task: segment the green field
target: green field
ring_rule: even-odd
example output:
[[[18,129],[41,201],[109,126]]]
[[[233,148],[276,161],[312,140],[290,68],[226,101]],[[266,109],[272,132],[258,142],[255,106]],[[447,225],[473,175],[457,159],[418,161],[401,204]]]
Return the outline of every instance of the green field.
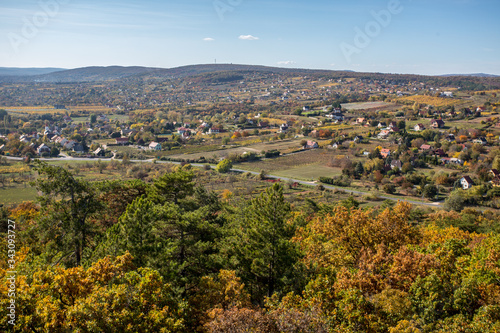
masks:
[[[337,176],[341,174],[341,168],[334,168],[326,166],[320,165],[306,165],[308,166],[303,166],[286,170],[278,171],[274,172],[273,175],[284,177],[308,181],[312,180],[316,181],[320,177],[330,177]]]
[[[0,204],[17,204],[21,203],[25,201],[31,201],[36,199],[37,194],[35,188],[29,187],[23,188],[25,187],[17,187],[13,188],[0,188]]]

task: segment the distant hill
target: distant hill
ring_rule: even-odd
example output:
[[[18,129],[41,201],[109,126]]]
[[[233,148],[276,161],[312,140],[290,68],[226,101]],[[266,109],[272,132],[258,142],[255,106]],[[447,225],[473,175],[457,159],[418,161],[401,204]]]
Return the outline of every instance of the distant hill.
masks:
[[[64,71],[67,69],[59,68],[26,68],[4,67],[0,67],[0,76],[26,76],[41,75],[60,71]]]
[[[451,74],[441,75],[439,76],[448,77],[462,76],[477,77],[500,77],[499,75],[495,75],[482,73],[474,73],[472,74]]]
[[[87,67],[61,71],[47,74],[34,76],[26,78],[24,79],[40,82],[85,82],[104,81],[120,79],[132,76],[135,76],[143,74],[148,74],[160,70],[159,68],[153,68],[136,66],[126,67],[119,66],[99,67],[96,66],[92,67]]]
[[[87,67],[61,71],[42,75],[30,76],[23,77],[23,81],[50,82],[90,82],[114,80],[127,78],[138,77],[167,78],[180,78],[193,76],[197,76],[203,74],[221,72],[254,72],[275,73],[279,74],[288,73],[294,73],[306,75],[316,73],[327,73],[331,71],[323,70],[297,69],[248,65],[218,64],[210,64],[208,65],[192,65],[166,69],[164,68],[155,68],[135,66],[131,67],[114,66],[104,67]]]
[[[370,73],[347,71],[318,70],[310,69],[273,67],[252,65],[230,64],[202,64],[177,67],[168,69],[136,66],[128,67],[119,66],[99,67],[87,67],[67,70],[57,69],[48,73],[32,75],[19,75],[24,72],[17,71],[18,75],[7,75],[6,72],[16,72],[16,69],[4,68],[4,75],[0,70],[0,82],[19,82],[28,83],[32,82],[63,83],[98,82],[122,80],[167,79],[180,79],[189,77],[200,83],[221,84],[232,81],[243,80],[248,74],[273,75],[313,76],[331,79],[355,78],[368,81],[375,80],[385,80],[395,84],[403,84],[414,81],[425,82],[431,85],[440,86],[456,86],[468,90],[500,89],[500,76],[481,74],[429,76],[406,74]],[[48,71],[52,69],[32,69],[36,71]]]
[[[191,65],[167,69],[162,69],[152,74],[162,76],[180,77],[193,76],[201,74],[216,72],[265,72],[281,74],[282,73],[301,73],[305,74],[310,73],[326,73],[332,71],[324,70],[303,69],[295,68],[286,68],[252,65],[228,64],[204,64],[200,65]]]

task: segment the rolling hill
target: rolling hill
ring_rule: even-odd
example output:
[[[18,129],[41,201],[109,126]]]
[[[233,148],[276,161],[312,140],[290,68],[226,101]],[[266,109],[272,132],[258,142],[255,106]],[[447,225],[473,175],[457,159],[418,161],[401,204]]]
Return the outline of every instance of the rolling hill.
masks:
[[[42,75],[51,73],[55,72],[64,71],[67,69],[59,68],[26,68],[6,67],[0,67],[0,76],[25,76]]]
[[[31,75],[20,75],[29,71],[17,71],[18,75],[8,75],[9,68],[4,68],[0,73],[0,82],[47,83],[105,82],[103,81],[157,79],[161,80],[205,76],[200,79],[210,82],[223,82],[229,80],[238,80],[242,76],[253,73],[259,73],[265,75],[281,74],[282,75],[327,77],[331,79],[350,78],[356,78],[362,80],[386,80],[396,83],[404,83],[414,81],[426,82],[431,85],[444,86],[454,86],[472,90],[477,90],[489,88],[500,88],[500,77],[486,74],[437,76],[427,76],[408,74],[367,73],[348,71],[317,70],[313,69],[286,68],[252,65],[230,64],[204,64],[183,66],[174,68],[159,68],[135,66],[127,67],[119,66],[97,67],[86,67],[67,70],[55,69],[31,69],[31,73],[47,72],[43,74]],[[12,69],[11,73],[16,72],[16,69]]]

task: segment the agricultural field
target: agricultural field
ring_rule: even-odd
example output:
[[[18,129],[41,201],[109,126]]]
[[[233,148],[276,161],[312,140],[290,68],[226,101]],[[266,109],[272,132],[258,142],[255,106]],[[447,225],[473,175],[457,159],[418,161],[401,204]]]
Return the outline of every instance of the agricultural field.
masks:
[[[93,113],[98,114],[102,113],[106,114],[115,110],[106,106],[98,105],[81,105],[79,106],[67,106],[68,111],[70,112],[74,111],[75,112],[80,112],[80,111]]]
[[[220,146],[212,146],[212,150],[205,150],[211,147],[199,146],[201,149],[205,148],[203,152],[195,153],[187,153],[169,155],[169,157],[176,159],[196,160],[202,157],[209,158],[214,158],[218,159],[225,158],[232,154],[242,154],[246,152],[252,152],[260,154],[263,151],[278,150],[283,152],[300,149],[300,141],[296,140],[285,140],[281,141],[277,141],[266,143],[257,143],[246,145],[243,147],[228,148],[229,146],[224,147]]]
[[[0,109],[4,109],[9,112],[11,113],[24,114],[62,114],[66,112],[66,110],[62,109],[56,109],[50,106],[38,107],[32,107],[34,106],[26,107],[19,106],[15,107],[4,107],[0,106]]]
[[[361,103],[353,103],[341,104],[342,108],[344,108],[349,111],[354,111],[369,110],[373,109],[390,108],[395,106],[395,104],[383,102],[363,102]]]
[[[309,181],[317,181],[321,177],[330,177],[337,176],[341,175],[342,171],[340,168],[334,168],[322,165],[314,164],[309,165],[301,166],[283,170],[277,171],[272,174],[277,176],[295,179]]]
[[[263,170],[267,172],[271,172],[274,174],[275,172],[284,171],[300,167],[304,167],[316,165],[325,166],[332,162],[332,159],[335,158],[335,153],[325,150],[316,149],[312,150],[306,151],[283,156],[276,158],[266,159],[261,161],[251,162],[247,162],[236,165],[240,169],[259,172]]]
[[[423,95],[414,95],[412,96],[408,96],[395,99],[399,102],[406,104],[418,103],[420,104],[431,105],[435,107],[447,107],[456,106],[464,103],[465,101],[451,98],[438,97]]]

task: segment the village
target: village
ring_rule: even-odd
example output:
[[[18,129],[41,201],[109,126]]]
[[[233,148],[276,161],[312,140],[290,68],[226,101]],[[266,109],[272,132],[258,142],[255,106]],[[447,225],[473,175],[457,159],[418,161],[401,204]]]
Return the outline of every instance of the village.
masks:
[[[88,83],[90,91],[82,96],[82,86],[60,85],[53,86],[68,97],[52,105],[45,103],[53,100],[53,94],[47,96],[47,90],[17,85],[15,90],[7,83],[2,88],[3,127],[0,131],[0,154],[7,158],[22,158],[26,164],[34,158],[53,159],[98,159],[104,161],[125,159],[215,165],[226,159],[239,169],[298,180],[336,185],[368,194],[375,192],[398,197],[440,202],[461,188],[462,203],[499,208],[500,162],[499,149],[500,119],[497,115],[498,98],[495,90],[471,91],[454,87],[440,87],[425,81],[354,78],[329,79],[322,76],[299,76],[256,72],[251,74],[223,74],[165,81],[153,80],[140,88],[112,81],[105,85]],[[14,100],[14,92],[25,97],[24,106]]]

